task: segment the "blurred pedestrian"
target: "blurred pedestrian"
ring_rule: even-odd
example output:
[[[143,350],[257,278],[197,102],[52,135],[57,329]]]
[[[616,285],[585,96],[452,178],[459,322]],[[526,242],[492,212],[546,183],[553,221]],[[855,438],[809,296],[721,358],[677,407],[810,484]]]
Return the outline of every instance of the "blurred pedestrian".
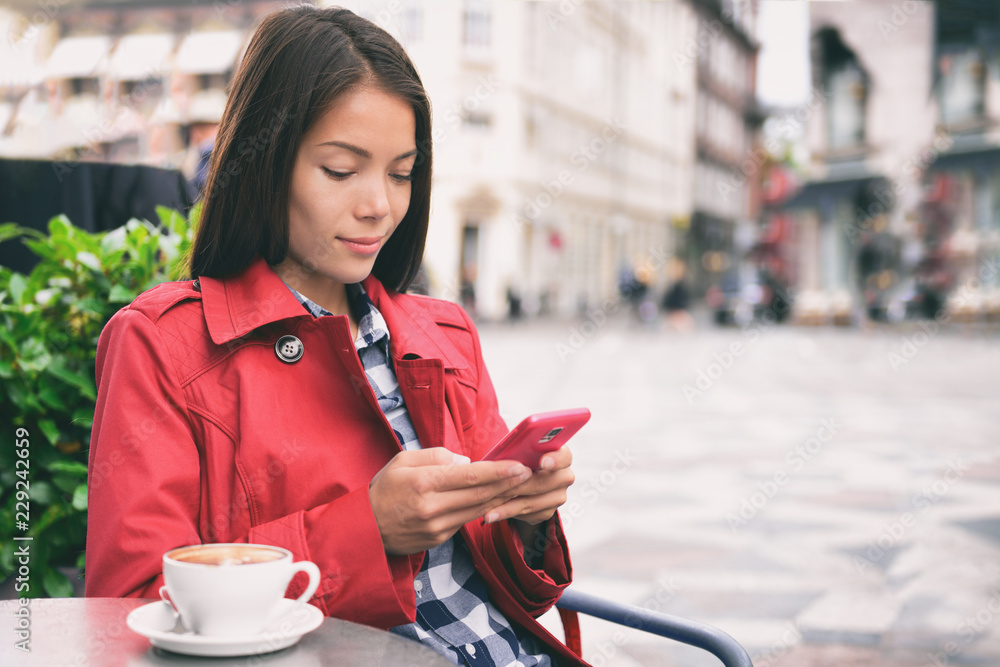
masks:
[[[671,264],[670,273],[672,282],[664,296],[662,306],[666,314],[667,325],[669,329],[685,332],[693,330],[695,326],[694,319],[689,311],[690,307],[690,292],[685,279],[686,273],[686,266],[683,261],[676,259]]]

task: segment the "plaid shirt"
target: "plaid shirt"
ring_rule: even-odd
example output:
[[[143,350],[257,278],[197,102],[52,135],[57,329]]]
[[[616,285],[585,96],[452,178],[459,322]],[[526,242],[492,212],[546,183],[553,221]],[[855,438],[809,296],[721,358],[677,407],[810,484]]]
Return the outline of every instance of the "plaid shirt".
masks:
[[[414,582],[417,601],[417,622],[392,628],[392,632],[425,644],[457,665],[483,666],[551,667],[551,658],[541,651],[534,637],[509,623],[504,614],[490,602],[485,583],[475,568],[467,546],[459,532],[451,539],[427,552],[423,565]],[[421,447],[398,385],[389,354],[389,331],[383,318],[360,284],[346,285],[349,306],[359,326],[355,345],[370,385],[401,446],[408,451]],[[289,286],[298,300],[315,318],[332,314]]]

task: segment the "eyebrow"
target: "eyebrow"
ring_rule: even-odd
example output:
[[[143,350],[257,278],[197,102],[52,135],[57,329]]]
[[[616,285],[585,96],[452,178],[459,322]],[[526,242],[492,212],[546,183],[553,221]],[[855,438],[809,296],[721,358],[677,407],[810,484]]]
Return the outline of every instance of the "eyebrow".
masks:
[[[370,159],[373,157],[371,152],[358,146],[344,142],[334,140],[317,144],[319,146],[334,146],[343,148],[356,154],[365,159]],[[396,157],[393,161],[398,161],[413,156],[417,154],[417,150],[413,149]]]

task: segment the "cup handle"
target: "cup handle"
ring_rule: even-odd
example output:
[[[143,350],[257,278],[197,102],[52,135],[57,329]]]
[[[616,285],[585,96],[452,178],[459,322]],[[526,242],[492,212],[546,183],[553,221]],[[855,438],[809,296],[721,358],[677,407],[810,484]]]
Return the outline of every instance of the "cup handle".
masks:
[[[159,596],[163,602],[167,603],[175,612],[175,613],[179,613],[176,607],[173,603],[169,596],[169,593],[166,585],[159,587]]]
[[[175,613],[175,626],[173,632],[190,631],[185,622],[178,609],[169,596],[169,592],[166,585],[160,587],[159,591],[159,595],[162,601],[169,605]]]
[[[318,587],[320,580],[320,572],[318,566],[310,561],[299,561],[292,564],[292,568],[293,576],[298,571],[306,572],[309,577],[309,583],[304,592],[295,600],[298,602],[308,602],[312,597]]]

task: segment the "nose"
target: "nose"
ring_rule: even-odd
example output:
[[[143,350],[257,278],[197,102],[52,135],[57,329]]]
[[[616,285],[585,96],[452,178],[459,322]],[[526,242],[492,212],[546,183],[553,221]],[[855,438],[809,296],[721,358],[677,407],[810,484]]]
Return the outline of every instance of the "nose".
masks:
[[[388,192],[388,185],[383,178],[374,177],[366,180],[357,208],[358,217],[378,221],[386,217],[390,211]]]

